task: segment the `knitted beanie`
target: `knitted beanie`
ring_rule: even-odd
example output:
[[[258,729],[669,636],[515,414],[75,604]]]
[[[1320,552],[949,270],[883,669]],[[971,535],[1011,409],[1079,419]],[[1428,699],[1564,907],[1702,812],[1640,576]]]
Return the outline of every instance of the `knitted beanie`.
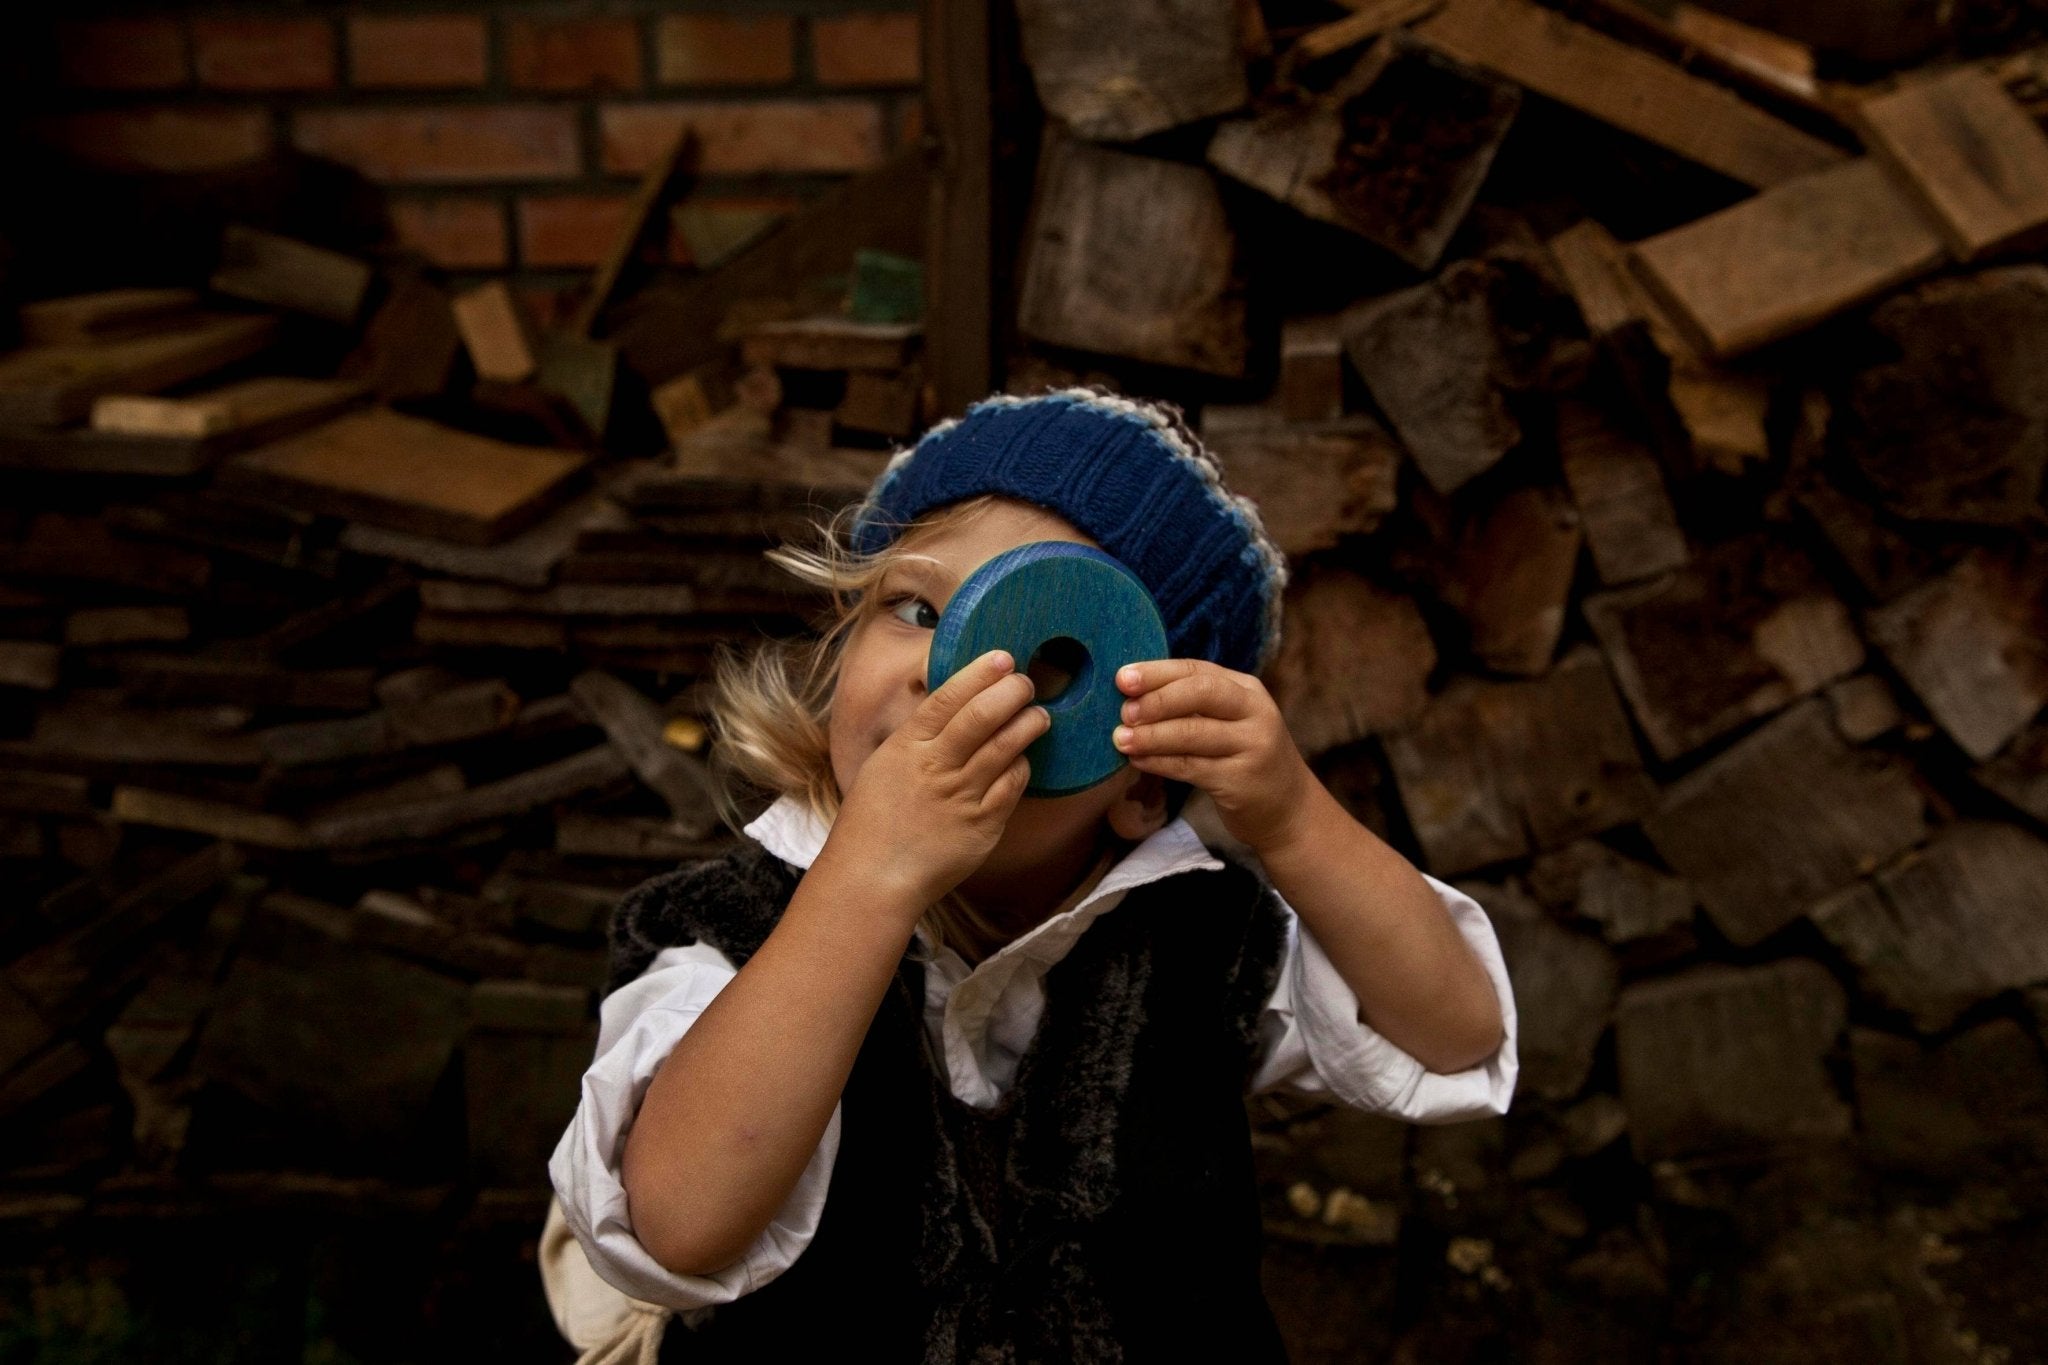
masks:
[[[935,425],[916,445],[895,455],[870,490],[853,524],[852,548],[867,555],[885,548],[914,518],[983,493],[1008,496],[1056,512],[1131,570],[1149,590],[1164,620],[1171,656],[1206,659],[1236,671],[1257,674],[1272,660],[1280,639],[1281,601],[1288,574],[1285,558],[1265,533],[1255,503],[1225,489],[1219,464],[1169,405],[1124,398],[1091,388],[1070,388],[1027,397],[997,395],[972,405],[962,417]]]

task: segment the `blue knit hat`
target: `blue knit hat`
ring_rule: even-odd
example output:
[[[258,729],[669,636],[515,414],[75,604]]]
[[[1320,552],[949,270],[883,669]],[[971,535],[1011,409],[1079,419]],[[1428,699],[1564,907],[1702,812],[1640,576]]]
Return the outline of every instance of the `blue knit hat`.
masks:
[[[1130,569],[1150,591],[1164,620],[1172,656],[1207,659],[1237,671],[1258,674],[1278,648],[1286,560],[1265,533],[1255,504],[1225,489],[1219,464],[1168,405],[1129,399],[1090,388],[1070,388],[1029,397],[995,396],[972,405],[963,417],[934,426],[915,446],[896,455],[872,486],[853,524],[852,548],[867,555],[886,547],[915,519],[938,508],[983,494],[1001,494],[1054,511]]]

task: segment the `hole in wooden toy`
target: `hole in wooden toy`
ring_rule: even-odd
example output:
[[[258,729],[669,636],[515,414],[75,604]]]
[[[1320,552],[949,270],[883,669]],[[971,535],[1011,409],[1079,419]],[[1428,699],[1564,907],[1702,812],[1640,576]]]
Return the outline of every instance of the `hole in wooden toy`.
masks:
[[[1060,636],[1045,641],[1033,654],[1026,666],[1026,674],[1033,682],[1036,700],[1042,703],[1055,701],[1067,693],[1087,674],[1090,658],[1085,647],[1075,638]]]

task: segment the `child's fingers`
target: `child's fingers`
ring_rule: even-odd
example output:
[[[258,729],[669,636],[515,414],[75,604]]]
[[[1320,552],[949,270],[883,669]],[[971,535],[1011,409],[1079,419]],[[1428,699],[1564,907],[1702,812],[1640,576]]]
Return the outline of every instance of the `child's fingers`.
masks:
[[[995,650],[978,657],[959,669],[921,703],[906,722],[904,727],[913,739],[931,740],[940,735],[959,710],[993,683],[1000,680],[1014,668],[1014,661],[1006,651]]]
[[[1221,758],[1238,752],[1243,746],[1230,723],[1206,717],[1180,717],[1134,727],[1121,725],[1113,732],[1112,741],[1119,751],[1132,758],[1172,754],[1192,757]]]
[[[1193,672],[1167,680],[1124,702],[1119,717],[1127,724],[1142,724],[1184,715],[1202,715],[1224,720],[1245,719],[1253,713],[1254,700],[1248,689],[1222,669]]]
[[[964,768],[972,758],[1004,724],[1032,702],[1035,691],[1030,679],[1020,673],[996,678],[957,709],[941,731],[930,743],[931,751],[941,765],[950,768]]]
[[[972,756],[963,767],[963,775],[972,787],[980,789],[993,787],[1022,757],[1026,749],[1050,728],[1051,718],[1044,708],[1033,705],[1021,710],[1004,723]]]

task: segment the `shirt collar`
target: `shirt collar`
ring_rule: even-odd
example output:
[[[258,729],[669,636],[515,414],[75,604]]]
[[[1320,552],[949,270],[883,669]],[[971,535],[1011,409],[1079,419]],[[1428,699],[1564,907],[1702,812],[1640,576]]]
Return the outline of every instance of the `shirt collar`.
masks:
[[[1205,846],[1196,830],[1183,818],[1177,817],[1128,851],[1077,906],[1064,913],[1073,916],[1109,895],[1189,870],[1218,870],[1226,865]],[[823,847],[831,824],[817,817],[801,799],[787,795],[778,798],[765,812],[744,827],[743,832],[786,863],[807,870]]]

